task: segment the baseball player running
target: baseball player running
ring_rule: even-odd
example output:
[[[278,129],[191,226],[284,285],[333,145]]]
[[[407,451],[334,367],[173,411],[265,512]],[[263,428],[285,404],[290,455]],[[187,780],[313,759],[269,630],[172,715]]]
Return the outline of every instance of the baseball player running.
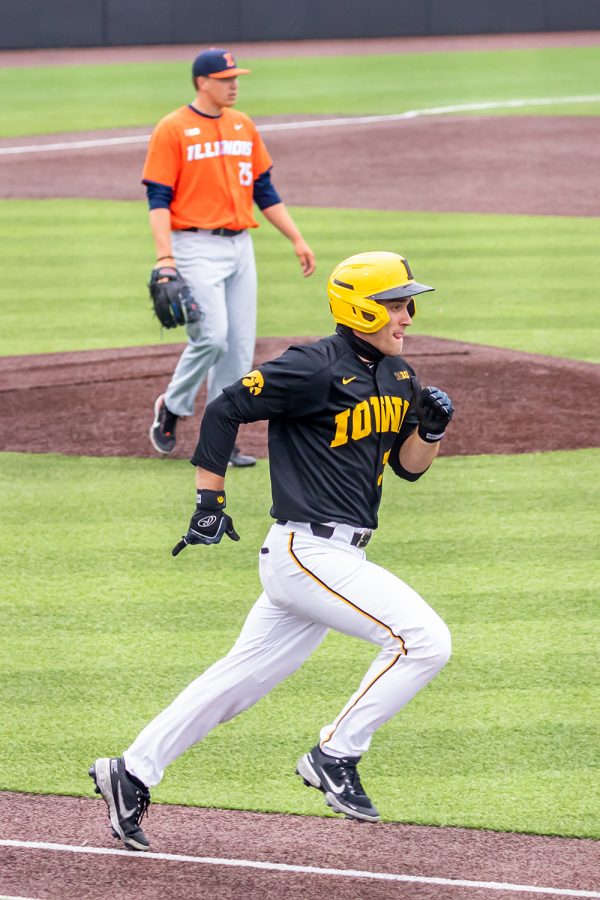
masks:
[[[197,504],[186,535],[173,549],[174,556],[188,545],[218,543],[225,534],[234,541],[240,539],[225,508],[224,478],[239,424],[269,419],[269,455],[274,523],[258,553],[262,591],[230,652],[195,680],[139,734],[121,758],[98,758],[89,771],[109,808],[112,827],[128,848],[144,851],[150,845],[139,823],[150,800],[149,788],[159,783],[167,766],[214,728],[248,708],[299,667],[332,629],[372,642],[378,649],[372,664],[343,708],[321,728],[318,743],[298,760],[297,773],[307,785],[322,791],[330,808],[350,818],[374,823],[380,815],[362,785],[356,768],[375,731],[400,710],[442,669],[450,654],[450,636],[446,625],[420,595],[393,573],[367,560],[365,549],[376,526],[385,468],[409,483],[417,481],[432,464],[454,410],[448,395],[436,387],[421,388],[410,365],[400,356],[405,334],[415,313],[415,296],[434,289],[416,281],[406,260],[393,252],[369,252],[350,257],[335,268],[327,284],[331,309],[337,325],[335,334],[313,344],[291,347],[279,358],[263,364],[229,387],[207,407],[192,461],[196,467]]]
[[[149,440],[160,454],[170,454],[175,447],[177,419],[193,415],[195,398],[206,377],[209,402],[217,397],[226,386],[237,380],[252,367],[255,339],[257,285],[254,252],[249,230],[258,226],[252,211],[254,201],[268,220],[291,241],[305,277],[311,275],[315,267],[314,256],[291,217],[271,180],[272,160],[253,121],[246,115],[233,109],[237,97],[238,77],[251,71],[238,67],[232,54],[223,49],[211,48],[200,53],[193,62],[192,73],[196,99],[161,119],[153,133],[143,171],[150,210],[150,221],[157,257],[150,284],[151,294],[157,282],[181,277],[190,288],[194,303],[183,305],[188,341],[166,390],[156,400]],[[233,447],[230,463],[245,467],[256,461]]]

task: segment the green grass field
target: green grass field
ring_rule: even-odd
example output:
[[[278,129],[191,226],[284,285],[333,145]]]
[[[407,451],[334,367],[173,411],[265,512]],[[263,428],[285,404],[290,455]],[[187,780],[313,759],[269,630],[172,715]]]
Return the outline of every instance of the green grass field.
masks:
[[[596,451],[439,460],[430,475],[412,487],[387,474],[380,525],[368,557],[398,573],[428,598],[452,628],[454,658],[438,678],[376,736],[362,767],[365,781],[386,819],[600,837],[597,746],[600,619],[592,582],[600,574],[594,530],[600,503]],[[252,473],[232,471],[228,485],[228,504],[242,541],[188,550],[174,561],[169,550],[187,524],[193,493],[193,471],[186,462],[3,454],[0,458],[1,488],[6,503],[0,525],[5,561],[2,643],[4,731],[0,752],[0,789],[88,794],[87,764],[97,755],[120,753],[140,728],[201,670],[229,649],[259,589],[256,558],[268,522],[269,493],[266,462]],[[339,709],[371,660],[374,649],[353,639],[331,634],[307,665],[248,712],[212,733],[204,743],[177,761],[154,794],[157,801],[320,814],[325,804],[293,777],[295,757],[313,744],[319,727]]]
[[[442,458],[416,486],[386,476],[380,528],[369,548],[369,558],[397,572],[425,596],[451,626],[454,648],[449,666],[403,712],[378,732],[360,770],[385,819],[600,838],[599,735],[600,616],[593,586],[598,584],[598,450],[559,453]],[[105,459],[2,453],[0,457],[0,543],[3,565],[0,693],[4,711],[0,759],[0,789],[91,795],[87,766],[98,754],[119,754],[144,724],[199,672],[229,649],[259,588],[256,556],[270,521],[267,464],[228,474],[228,508],[243,539],[170,557],[170,549],[187,525],[193,502],[193,472],[188,463],[171,460]],[[316,276],[303,281],[286,242],[267,223],[255,236],[260,286],[260,335],[323,335],[333,330],[324,291],[332,264],[359,249],[394,249],[406,253],[418,277],[438,289],[421,301],[413,332],[600,362],[597,315],[599,219],[360,211],[299,208],[292,211],[319,257]],[[183,340],[182,331],[161,336],[144,287],[153,254],[143,196],[138,203],[78,200],[0,201],[0,236],[3,252],[1,355],[129,346]],[[386,56],[241,60],[255,70],[242,84],[239,107],[253,115],[387,113],[458,104],[600,94],[600,48]],[[160,802],[326,815],[324,802],[292,775],[296,758],[314,743],[319,727],[338,711],[370,662],[373,649],[333,633],[299,672],[245,714],[210,734],[204,743],[175,762],[152,798]],[[188,64],[167,63],[0,70],[0,137],[150,124],[192,96]],[[510,114],[599,115],[600,101],[510,110]]]
[[[522,112],[564,115],[598,115],[600,111],[600,47],[449,53],[425,53],[375,56],[301,57],[289,59],[247,59],[238,61],[252,68],[252,75],[242,79],[239,106],[253,116],[270,115],[279,113],[388,114],[417,109],[469,103],[555,97],[597,96],[593,103],[528,108]],[[4,99],[0,112],[0,137],[125,126],[150,125],[173,108],[193,99],[189,63],[173,62],[51,67],[44,70],[42,86],[39,68],[0,68],[0,91]]]
[[[303,208],[292,211],[317,254],[318,270],[310,279],[303,279],[289,244],[266,222],[255,235],[260,291],[258,331],[260,335],[326,335],[333,330],[326,295],[326,281],[333,264],[360,249],[402,250],[420,279],[438,288],[420,302],[412,332],[596,362],[600,361],[596,297],[600,288],[597,248],[600,243],[600,219],[432,213],[411,213]],[[0,282],[3,327],[0,337],[0,355],[138,345],[183,340],[181,330],[163,334],[152,315],[145,285],[153,256],[144,204],[112,201],[45,200],[41,201],[0,201],[0,239],[11,278]]]

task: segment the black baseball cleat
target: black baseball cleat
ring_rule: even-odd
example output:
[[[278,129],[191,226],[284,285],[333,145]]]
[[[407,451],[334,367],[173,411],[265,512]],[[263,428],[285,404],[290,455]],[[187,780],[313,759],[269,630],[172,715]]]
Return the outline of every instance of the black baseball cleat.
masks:
[[[138,851],[149,850],[149,841],[139,825],[150,803],[150,791],[127,773],[123,758],[98,758],[89,770],[89,774],[96,784],[95,792],[102,795],[108,807],[113,836],[121,839],[127,849]]]
[[[256,464],[256,458],[250,455],[243,454],[237,445],[234,447],[229,460],[229,466],[240,467],[248,467]]]
[[[348,818],[371,822],[377,822],[381,816],[364,791],[356,767],[361,757],[333,757],[323,753],[317,744],[313,749],[298,760],[296,774],[302,777],[305,785],[319,789],[325,794],[326,802],[335,812],[343,814]]]
[[[160,395],[155,402],[154,409],[155,418],[150,428],[149,434],[150,440],[156,451],[164,455],[171,453],[175,447],[176,441],[176,428],[178,416],[170,412],[167,408],[164,401],[164,395]]]

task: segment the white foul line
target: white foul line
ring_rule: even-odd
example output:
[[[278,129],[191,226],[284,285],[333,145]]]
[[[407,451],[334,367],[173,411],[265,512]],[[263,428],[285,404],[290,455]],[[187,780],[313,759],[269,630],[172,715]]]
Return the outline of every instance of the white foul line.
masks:
[[[65,150],[93,148],[114,145],[145,143],[149,140],[150,134],[145,135],[127,136],[109,138],[68,141],[44,144],[24,145],[0,148],[0,155],[21,154],[40,152],[48,152]]]
[[[0,900],[36,900],[36,898],[21,896],[10,895],[6,895],[2,894],[1,896],[0,894]]]
[[[325,128],[406,120],[426,116],[434,116],[452,113],[522,108],[534,106],[549,106],[574,103],[600,102],[600,95],[579,95],[566,97],[525,99],[473,103],[411,110],[397,114],[346,117],[264,124],[258,129],[262,132],[287,131],[314,128]],[[150,134],[141,135],[79,140],[40,144],[11,146],[0,148],[0,155],[13,155],[79,149],[146,143],[150,139]]]
[[[443,886],[539,894],[561,897],[592,898],[600,900],[600,892],[595,891],[494,882],[366,871],[349,869],[338,869],[238,859],[189,856],[185,855],[149,852],[131,852],[126,850],[30,841],[0,840],[0,846],[36,850],[69,852],[83,854],[110,856],[123,856],[129,859],[162,861],[246,868],[272,871],[396,882],[431,884]]]

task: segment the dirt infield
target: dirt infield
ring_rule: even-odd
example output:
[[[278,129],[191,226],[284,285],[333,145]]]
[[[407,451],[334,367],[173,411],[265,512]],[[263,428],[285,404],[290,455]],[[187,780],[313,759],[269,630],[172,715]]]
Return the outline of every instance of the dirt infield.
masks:
[[[13,425],[0,436],[0,451],[55,452],[93,456],[156,456],[148,440],[154,400],[164,389],[184,344],[129,349],[0,358],[0,416]],[[598,446],[600,442],[600,419],[589,416],[589,397],[597,395],[600,385],[600,367],[592,364],[420,336],[406,338],[406,359],[414,366],[423,383],[442,384],[452,396],[458,411],[442,447],[443,454],[513,453]],[[195,418],[181,421],[174,458],[189,458],[195,445],[206,396],[203,388]],[[266,422],[241,427],[240,436],[244,449],[261,457],[267,456]],[[278,355],[291,343],[313,340],[309,338],[261,338],[257,343],[255,364]]]
[[[319,120],[316,116],[277,117],[276,121],[289,123],[291,129],[264,134],[275,161],[274,180],[286,202],[293,205],[398,210],[596,216],[598,212],[597,194],[589,188],[600,169],[600,118],[562,116],[458,116],[454,115],[358,124],[349,120],[347,126],[293,129],[294,120]],[[0,156],[0,198],[73,197],[146,201],[140,178],[149,130],[142,128],[0,140],[0,148],[61,143],[59,150]],[[115,139],[140,135],[142,143],[92,147],[68,146],[82,140]],[[274,119],[257,119],[258,125],[269,125]],[[372,148],[377,147],[376,165]]]
[[[297,898],[303,900],[384,900],[395,897],[411,900],[521,900],[540,887],[552,888],[549,896],[568,897],[568,891],[589,891],[588,896],[599,898],[600,842],[560,838],[495,833],[457,828],[434,828],[386,823],[364,824],[339,819],[161,806],[151,807],[147,827],[157,859],[141,854],[112,853],[119,845],[110,837],[104,803],[85,798],[37,796],[8,793],[0,794],[1,840],[17,842],[17,846],[1,847],[0,890],[10,894],[52,900],[131,900],[204,900],[210,898]],[[46,847],[26,846],[33,836]],[[108,852],[104,856],[91,851],[103,848]]]

